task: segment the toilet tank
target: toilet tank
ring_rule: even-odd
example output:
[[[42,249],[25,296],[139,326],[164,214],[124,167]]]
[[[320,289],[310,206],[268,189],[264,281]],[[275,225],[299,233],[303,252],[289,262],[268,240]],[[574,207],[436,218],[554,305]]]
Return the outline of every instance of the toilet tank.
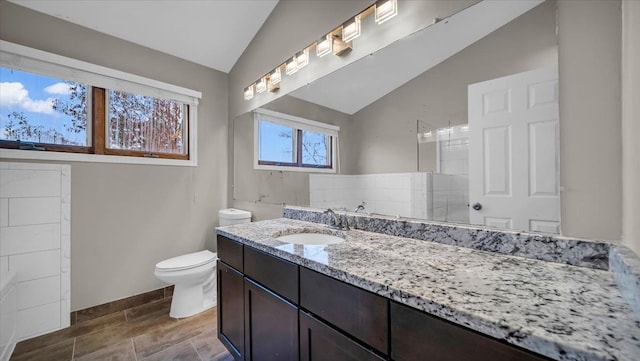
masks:
[[[220,226],[225,226],[230,225],[247,223],[251,222],[251,212],[232,208],[228,208],[230,209],[225,209],[219,210],[219,218]]]

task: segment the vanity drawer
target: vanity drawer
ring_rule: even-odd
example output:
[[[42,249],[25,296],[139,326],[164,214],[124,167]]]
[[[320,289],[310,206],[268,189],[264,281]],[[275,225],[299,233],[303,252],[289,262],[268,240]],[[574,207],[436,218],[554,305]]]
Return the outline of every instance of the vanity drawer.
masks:
[[[298,305],[298,283],[299,279],[298,272],[298,266],[295,264],[247,246],[244,250],[244,263],[245,267],[244,271],[245,275],[261,284],[277,294]]]
[[[374,348],[384,354],[388,354],[388,300],[382,297],[300,266],[300,306],[340,329]]]
[[[527,351],[473,331],[439,318],[400,304],[391,301],[390,311],[391,325],[391,358],[395,361],[411,361],[421,359],[426,355],[430,355],[429,360],[438,361],[540,361],[551,360],[543,356],[535,355]]]
[[[217,239],[217,254],[218,258],[227,264],[243,273],[243,245],[224,236],[218,234]]]

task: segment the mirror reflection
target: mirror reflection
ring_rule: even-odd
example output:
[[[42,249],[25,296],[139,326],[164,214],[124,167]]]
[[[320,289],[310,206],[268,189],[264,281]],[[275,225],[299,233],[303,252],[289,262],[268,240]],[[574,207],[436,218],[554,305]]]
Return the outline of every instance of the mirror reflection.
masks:
[[[371,88],[371,80],[377,80],[371,69],[380,61],[387,75],[379,78],[380,88],[390,88],[384,79],[398,72],[398,77],[407,77],[407,70],[388,62],[389,54],[383,49],[262,107],[270,111],[339,127],[335,148],[335,172],[318,169],[256,169],[257,126],[252,112],[234,119],[233,206],[252,209],[259,218],[277,217],[282,204],[296,205],[452,222],[478,224],[501,228],[556,233],[560,233],[557,52],[555,1],[546,1],[509,20],[502,26],[436,64],[411,76],[408,80],[385,91],[357,89],[358,76],[368,78],[361,82]],[[428,27],[390,46],[393,59],[406,59],[418,54],[426,32],[434,30]],[[441,39],[429,50],[435,52],[453,52],[446,45],[456,43],[449,32],[440,32]],[[286,148],[293,153],[296,144]],[[325,140],[324,149],[332,153]]]

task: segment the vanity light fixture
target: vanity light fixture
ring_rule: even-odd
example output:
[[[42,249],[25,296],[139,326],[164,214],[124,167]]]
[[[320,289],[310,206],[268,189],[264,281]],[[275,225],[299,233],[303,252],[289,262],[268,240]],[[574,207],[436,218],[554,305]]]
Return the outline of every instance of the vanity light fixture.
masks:
[[[309,49],[307,48],[300,52],[294,56],[288,61],[284,65],[286,75],[291,75],[295,73],[309,64]]]
[[[249,100],[253,99],[254,95],[254,90],[255,84],[253,84],[251,85],[245,89],[244,94],[244,98],[245,100]]]
[[[267,82],[267,87],[270,92],[274,92],[280,88],[281,76],[281,72],[280,67],[274,70],[269,76],[269,78]]]
[[[318,42],[316,48],[316,54],[318,57],[322,57],[332,52],[333,48],[333,41],[332,34],[327,34],[324,39]]]
[[[379,24],[383,23],[397,15],[398,11],[397,0],[379,0],[367,8],[327,34],[317,42],[313,43],[297,53],[284,63],[275,68],[269,73],[244,90],[244,98],[247,100],[253,99],[256,93],[262,93],[268,90],[272,92],[279,89],[282,78],[282,68],[287,75],[292,75],[309,64],[310,58],[310,51],[315,47],[317,57],[322,57],[330,53],[341,57],[352,49],[352,41],[361,35],[361,20],[366,17],[375,13],[375,21]]]
[[[396,16],[398,12],[397,0],[379,0],[375,5],[375,21],[377,24],[381,24],[392,18]]]
[[[266,77],[262,77],[256,84],[255,89],[256,93],[261,93],[267,90],[267,81]]]
[[[349,42],[361,35],[361,22],[359,14],[358,16],[354,17],[351,22],[345,23],[342,28],[342,38],[343,42]]]
[[[295,56],[295,60],[297,65],[298,70],[303,68],[309,64],[309,49],[307,48],[300,52]]]
[[[285,72],[287,75],[291,75],[295,73],[299,70],[296,57],[295,56],[291,58],[291,60],[286,63],[285,68]]]

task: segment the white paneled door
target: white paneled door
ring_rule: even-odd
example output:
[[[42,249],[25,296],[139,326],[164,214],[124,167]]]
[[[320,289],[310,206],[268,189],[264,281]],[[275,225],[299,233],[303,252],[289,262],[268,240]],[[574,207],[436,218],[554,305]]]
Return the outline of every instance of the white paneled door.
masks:
[[[495,227],[555,233],[560,233],[559,139],[558,71],[556,66],[521,73],[470,85],[468,89],[470,150],[469,165],[469,210],[471,223]]]

